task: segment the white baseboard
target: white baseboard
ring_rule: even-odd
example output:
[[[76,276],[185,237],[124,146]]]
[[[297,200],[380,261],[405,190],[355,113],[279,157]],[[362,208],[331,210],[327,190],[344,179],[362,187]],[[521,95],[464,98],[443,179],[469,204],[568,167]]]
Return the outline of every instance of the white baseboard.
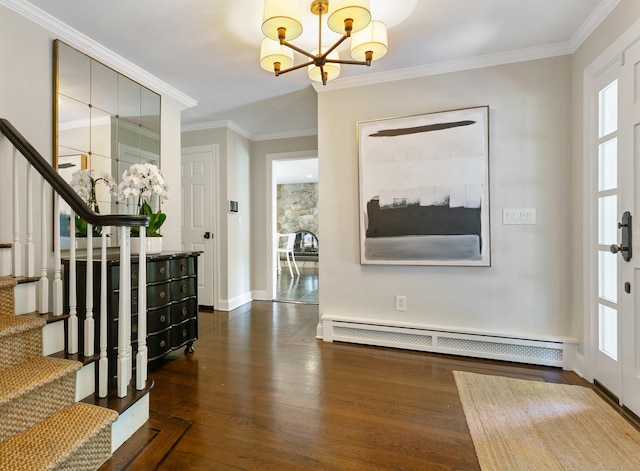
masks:
[[[215,306],[216,310],[226,311],[230,311],[239,307],[252,301],[252,292],[248,292],[241,295],[228,300],[222,299],[220,301],[220,306]]]
[[[252,292],[252,296],[253,300],[271,300],[268,296],[267,291],[255,290],[253,291]]]
[[[412,324],[392,324],[388,321],[356,319],[334,316],[323,316],[321,320],[322,326],[321,337],[326,341],[338,341],[456,355],[559,367],[572,370],[577,348],[578,340],[572,337],[534,336],[513,335],[483,331],[469,330]]]

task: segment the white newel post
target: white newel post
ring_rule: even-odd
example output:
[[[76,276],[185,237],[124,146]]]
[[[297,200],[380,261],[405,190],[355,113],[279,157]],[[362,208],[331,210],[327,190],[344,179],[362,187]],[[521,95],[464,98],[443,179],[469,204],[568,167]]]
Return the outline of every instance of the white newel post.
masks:
[[[60,213],[59,204],[60,198],[58,194],[54,192],[54,219],[53,223],[54,233],[54,265],[53,294],[53,316],[60,316],[63,312],[63,285],[61,277],[61,260],[60,237]]]
[[[127,381],[128,368],[126,354],[127,356],[127,347],[129,343],[129,339],[127,333],[127,323],[125,320],[128,316],[127,312],[130,310],[130,279],[127,278],[127,267],[128,262],[127,251],[129,227],[119,227],[120,250],[119,283],[119,296],[118,325],[117,368],[118,396],[123,397],[127,396],[128,379]]]
[[[99,341],[100,355],[98,369],[99,367],[99,397],[103,398],[107,396],[108,390],[108,370],[107,343],[108,339],[107,334],[107,298],[106,294],[107,288],[107,238],[106,231],[103,230],[101,241],[101,276],[100,299],[100,337]]]
[[[147,367],[148,355],[146,342],[147,322],[146,271],[146,232],[144,227],[141,227],[139,236],[140,242],[138,273],[138,350],[136,358],[136,389],[141,390],[145,388],[147,377]]]
[[[86,312],[84,324],[84,356],[92,356],[95,352],[95,328],[93,314],[93,308],[94,304],[93,295],[94,291],[93,282],[93,224],[87,224],[87,229],[86,268]]]
[[[33,166],[28,164],[27,169],[27,218],[26,222],[27,226],[26,249],[26,276],[31,277],[35,276],[35,255],[33,237],[33,212],[34,208],[33,199]],[[44,211],[44,207],[40,210]]]
[[[70,244],[70,248],[69,273],[67,274],[69,282],[69,293],[68,291],[69,307],[68,332],[68,350],[70,354],[74,354],[78,353],[78,329],[77,306],[77,273],[76,256],[75,217],[75,213],[72,209],[70,212],[70,232],[69,236]]]
[[[49,313],[49,283],[47,271],[48,265],[47,258],[48,260],[47,240],[49,240],[52,228],[47,225],[46,213],[47,203],[47,196],[50,196],[50,192],[45,190],[49,188],[44,178],[42,178],[41,187],[41,224],[40,251],[41,273],[39,283],[39,313]]]
[[[12,269],[13,275],[17,277],[23,275],[22,258],[22,247],[20,233],[20,209],[19,192],[20,188],[19,181],[18,156],[18,151],[14,146],[13,151],[13,239],[12,244],[13,264]]]

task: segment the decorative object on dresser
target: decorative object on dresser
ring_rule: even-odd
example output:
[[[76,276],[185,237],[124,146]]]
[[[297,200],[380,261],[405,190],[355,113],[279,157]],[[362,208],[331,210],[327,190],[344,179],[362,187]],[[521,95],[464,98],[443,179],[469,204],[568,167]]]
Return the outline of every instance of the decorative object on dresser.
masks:
[[[193,344],[198,336],[197,263],[200,252],[164,252],[160,255],[147,255],[147,335],[148,361],[151,366],[167,354],[185,346],[185,353],[193,353]],[[110,378],[116,375],[117,339],[118,326],[117,309],[119,298],[119,254],[113,253],[107,257],[107,309],[109,313],[108,332],[108,353]],[[131,293],[131,310],[132,314],[131,331],[133,358],[137,347],[137,263],[133,262],[131,269],[132,288]],[[83,321],[85,314],[84,308],[86,296],[84,283],[78,283],[78,318]],[[83,280],[86,273],[86,260],[80,258],[77,262],[78,279]],[[63,258],[65,293],[68,291],[68,280],[69,258]],[[96,260],[93,265],[95,286],[100,286],[100,263]],[[94,305],[99,305],[99,290],[94,291]],[[65,294],[64,309],[69,309],[69,301]],[[95,336],[99,339],[99,325],[97,321]],[[81,343],[85,333],[80,332]]]

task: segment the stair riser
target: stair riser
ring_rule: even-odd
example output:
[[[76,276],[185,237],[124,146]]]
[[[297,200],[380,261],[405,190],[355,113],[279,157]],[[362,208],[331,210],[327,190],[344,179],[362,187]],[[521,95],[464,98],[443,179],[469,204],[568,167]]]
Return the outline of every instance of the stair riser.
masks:
[[[0,443],[24,431],[49,416],[62,410],[75,402],[75,389],[76,371],[71,371],[60,378],[43,385],[0,407]]]
[[[93,471],[97,469],[106,461],[111,457],[111,431],[110,427],[105,427],[91,440],[85,443],[81,446],[69,457],[56,468],[58,470],[81,471]]]
[[[34,329],[29,331],[7,336],[2,338],[2,355],[0,355],[0,371],[33,358],[40,357],[43,349],[42,344],[42,333],[41,329]]]
[[[33,312],[37,310],[36,302],[37,300],[37,282],[19,283],[15,288],[14,294],[15,298],[15,314],[23,314]]]

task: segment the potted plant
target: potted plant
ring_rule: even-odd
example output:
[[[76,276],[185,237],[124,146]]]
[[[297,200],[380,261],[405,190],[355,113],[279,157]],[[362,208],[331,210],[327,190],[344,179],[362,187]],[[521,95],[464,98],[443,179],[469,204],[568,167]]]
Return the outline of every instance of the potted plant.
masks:
[[[72,174],[71,186],[92,210],[98,213],[100,212],[96,195],[96,184],[102,181],[112,195],[117,186],[113,178],[109,175],[103,172],[99,172],[93,169],[85,169],[77,171]],[[88,226],[87,222],[75,215],[75,235],[79,238],[86,238]],[[102,227],[98,226],[92,226],[92,236],[97,237],[101,236],[102,232]]]
[[[161,251],[162,234],[158,231],[166,220],[166,214],[161,211],[161,205],[168,197],[168,187],[162,172],[155,164],[134,164],[123,173],[121,182],[118,186],[117,195],[118,201],[133,206],[134,212],[149,217],[149,224],[146,228],[147,244],[147,253],[156,253]],[[139,228],[134,226],[131,230],[132,242],[132,253],[136,253],[134,238],[139,237]]]

